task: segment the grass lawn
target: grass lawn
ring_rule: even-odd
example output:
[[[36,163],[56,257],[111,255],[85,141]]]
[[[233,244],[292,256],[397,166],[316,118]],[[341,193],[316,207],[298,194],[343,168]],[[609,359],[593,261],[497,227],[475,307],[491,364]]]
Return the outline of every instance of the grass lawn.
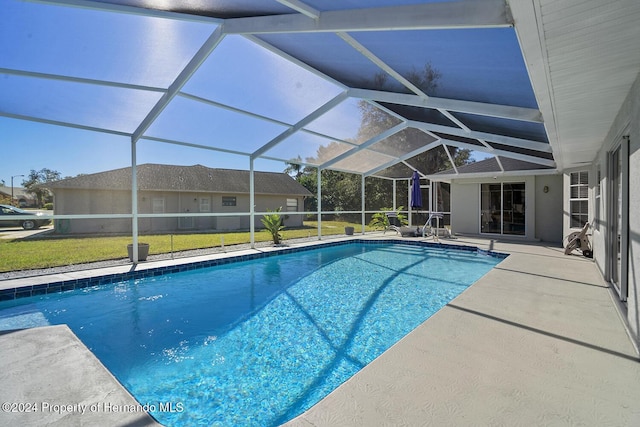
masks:
[[[126,246],[131,243],[131,236],[108,236],[94,237],[90,236],[68,237],[50,235],[40,238],[5,240],[0,238],[0,272],[44,268],[107,260],[127,258]],[[145,235],[139,237],[139,242],[150,243],[150,254],[160,254],[180,251],[220,246],[223,238],[225,246],[250,242],[249,232],[229,232],[227,233],[216,233]],[[304,227],[283,230],[284,243],[288,239],[312,237],[317,235],[317,221],[304,222]],[[361,232],[361,225],[337,221],[322,221],[322,232],[323,236],[344,234],[344,226],[353,226],[356,233]],[[255,242],[270,241],[270,235],[267,231],[261,230],[255,233]],[[364,231],[371,231],[367,225]]]

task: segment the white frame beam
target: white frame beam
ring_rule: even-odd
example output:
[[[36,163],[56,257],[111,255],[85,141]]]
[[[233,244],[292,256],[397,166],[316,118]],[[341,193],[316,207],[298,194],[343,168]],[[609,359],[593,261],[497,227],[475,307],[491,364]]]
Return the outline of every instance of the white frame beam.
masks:
[[[308,17],[313,19],[317,19],[320,15],[320,11],[298,0],[275,0],[279,3],[291,8],[304,15]]]
[[[132,138],[137,141],[146,131],[167,106],[180,91],[184,85],[188,82],[191,77],[204,62],[223,39],[225,34],[222,31],[222,26],[219,26],[205,42],[170,86],[167,91],[151,110],[145,118],[134,132]]]
[[[149,92],[155,92],[166,93],[168,89],[164,88],[151,86],[123,83],[105,80],[93,79],[70,76],[55,74],[20,70],[14,69],[0,68],[0,74],[4,74],[42,79],[61,81],[83,84],[87,84],[135,90],[139,90]]]
[[[326,162],[319,167],[322,169],[328,169],[332,165],[360,151],[397,133],[407,128],[408,127],[406,122],[403,122],[383,132],[355,147],[354,148],[335,157],[331,160]],[[360,172],[351,172],[354,173],[362,173]]]
[[[123,13],[127,14],[168,19],[208,23],[222,23],[221,19],[214,18],[206,16],[163,10],[138,7],[119,4],[98,2],[91,0],[24,0],[29,2],[71,7],[109,12]]]
[[[353,88],[349,90],[349,95],[355,98],[359,98],[372,101],[443,110],[486,116],[531,122],[543,123],[542,113],[536,109],[510,106],[452,99],[442,98],[432,96],[427,99],[418,95],[410,94],[404,94],[377,90]]]
[[[256,158],[286,139],[330,110],[341,103],[348,98],[347,92],[343,91],[310,114],[270,141],[257,150],[252,154],[252,158]]]
[[[541,158],[499,149],[489,150],[482,146],[477,146],[462,142],[445,139],[439,140],[444,144],[470,150],[484,152],[496,156],[502,156],[537,164],[553,168],[556,168],[556,164],[553,160]]]
[[[428,132],[437,132],[442,133],[479,140],[484,140],[505,145],[547,153],[553,152],[550,144],[546,143],[501,135],[475,131],[466,131],[462,129],[446,126],[423,122],[413,121],[409,121],[409,126]]]
[[[380,30],[456,29],[473,28],[497,28],[513,26],[513,21],[509,8],[504,0],[464,0],[455,2],[439,3],[431,3],[401,6],[320,12],[318,18],[311,20],[308,16],[297,14],[227,19],[225,23],[227,34],[266,34],[320,32],[346,32]]]
[[[366,176],[371,176],[385,169],[401,162],[404,162],[409,159],[424,152],[429,151],[432,149],[436,148],[443,143],[439,140],[428,143],[424,146],[412,151],[405,154],[399,157],[395,157],[399,160],[387,163],[386,163],[377,167],[366,172],[365,173]],[[416,170],[415,168],[411,167],[412,169]]]

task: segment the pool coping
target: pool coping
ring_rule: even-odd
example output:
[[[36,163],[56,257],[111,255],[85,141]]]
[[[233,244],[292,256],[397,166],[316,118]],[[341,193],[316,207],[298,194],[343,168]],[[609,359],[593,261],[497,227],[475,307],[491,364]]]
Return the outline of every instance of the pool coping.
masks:
[[[2,406],[0,413],[0,424],[17,426],[70,425],[100,425],[152,427],[160,425],[71,330],[67,325],[55,325],[27,329],[0,331],[0,347],[4,356],[0,359],[0,399]]]
[[[141,279],[166,275],[246,261],[284,255],[321,248],[359,244],[369,245],[376,244],[394,244],[476,252],[503,259],[509,255],[491,250],[484,250],[475,246],[393,238],[366,238],[357,237],[349,239],[311,242],[294,246],[274,246],[269,248],[255,249],[219,254],[215,254],[199,257],[204,259],[194,260],[190,257],[179,260],[146,262],[135,264],[116,266],[98,270],[87,270],[56,274],[5,280],[0,281],[0,302],[97,286],[109,285],[124,281]]]

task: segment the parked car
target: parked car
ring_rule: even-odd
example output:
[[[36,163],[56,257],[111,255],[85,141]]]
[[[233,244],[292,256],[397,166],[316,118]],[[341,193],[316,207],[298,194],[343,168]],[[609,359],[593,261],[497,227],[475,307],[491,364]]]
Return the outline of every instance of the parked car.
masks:
[[[35,213],[26,211],[9,205],[0,205],[0,227],[13,227],[20,226],[26,230],[36,229],[51,222],[51,219],[47,218],[40,212]],[[22,217],[28,215],[34,216],[43,217],[42,219],[26,219]]]

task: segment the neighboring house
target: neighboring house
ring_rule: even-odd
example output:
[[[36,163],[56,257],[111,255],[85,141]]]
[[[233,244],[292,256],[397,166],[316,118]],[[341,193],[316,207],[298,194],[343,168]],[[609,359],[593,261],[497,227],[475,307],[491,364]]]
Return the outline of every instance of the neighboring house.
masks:
[[[551,242],[561,242],[563,237],[563,177],[554,169],[532,163],[504,157],[497,157],[476,162],[453,169],[441,172],[431,176],[433,181],[441,181],[450,183],[450,223],[452,232],[466,234],[478,234],[488,236],[521,238],[525,240],[537,240]]]
[[[34,196],[26,192],[26,189],[19,187],[13,187],[13,199],[12,203],[20,207],[32,207],[36,206],[36,200]],[[0,188],[0,195],[1,195],[11,200],[12,191],[11,187],[6,186],[2,185]]]
[[[237,230],[250,228],[250,217],[246,215],[207,216],[200,214],[215,213],[229,214],[249,212],[250,172],[245,170],[215,169],[200,165],[180,166],[153,164],[137,165],[138,201],[138,214],[172,214],[198,213],[198,216],[139,218],[139,232],[167,232],[197,230]],[[54,194],[54,215],[105,214],[130,214],[132,210],[131,183],[131,167],[60,180],[48,185]],[[285,173],[255,172],[255,212],[264,212],[282,207],[284,225],[290,227],[302,226],[303,215],[291,213],[303,211],[305,197],[313,194]],[[56,231],[60,233],[130,233],[132,226],[130,218],[118,219],[68,219],[56,221]],[[261,215],[255,215],[255,226],[262,229]]]

